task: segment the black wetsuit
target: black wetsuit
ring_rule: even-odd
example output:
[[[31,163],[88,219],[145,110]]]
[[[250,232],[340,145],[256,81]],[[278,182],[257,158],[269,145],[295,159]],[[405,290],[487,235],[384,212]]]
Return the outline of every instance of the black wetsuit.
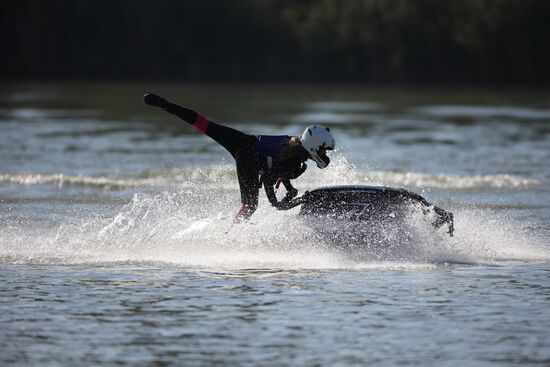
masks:
[[[211,121],[197,112],[169,102],[162,98],[152,94],[144,96],[144,101],[148,104],[162,108],[166,111],[175,115],[194,126],[200,131],[210,137],[224,147],[235,158],[242,205],[237,216],[243,218],[247,218],[257,209],[259,188],[263,184],[270,203],[278,209],[287,209],[291,200],[297,193],[290,183],[290,179],[294,179],[304,172],[307,167],[304,163],[308,156],[305,150],[299,156],[284,160],[279,159],[277,155],[280,151],[281,144],[289,140],[290,136],[249,135],[232,128],[221,125]],[[279,202],[275,196],[274,187],[279,179],[284,184],[288,192],[284,199]]]

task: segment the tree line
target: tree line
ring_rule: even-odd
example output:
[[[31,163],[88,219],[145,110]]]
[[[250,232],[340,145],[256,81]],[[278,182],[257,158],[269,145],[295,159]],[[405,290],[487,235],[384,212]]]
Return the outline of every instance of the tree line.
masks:
[[[321,81],[424,84],[433,83],[466,83],[547,85],[550,81],[550,1],[541,0],[212,0],[20,0],[0,2],[0,29],[3,35],[3,56],[0,60],[0,78],[5,79],[51,79],[197,81],[253,82],[300,82]]]

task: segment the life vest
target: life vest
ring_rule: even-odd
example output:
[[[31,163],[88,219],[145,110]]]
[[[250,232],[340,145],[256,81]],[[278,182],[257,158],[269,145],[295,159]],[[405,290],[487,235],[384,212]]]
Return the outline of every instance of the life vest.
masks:
[[[290,138],[289,136],[285,135],[274,136],[268,135],[256,135],[256,147],[255,151],[260,170],[266,172],[274,168],[275,159],[282,149],[284,145]]]
[[[285,135],[276,136],[266,135],[256,135],[256,141],[255,152],[260,176],[270,177],[276,181],[276,179],[285,177],[289,179],[295,179],[304,172],[307,167],[300,158],[290,158],[282,162],[278,159],[276,159],[289,140],[291,136]]]

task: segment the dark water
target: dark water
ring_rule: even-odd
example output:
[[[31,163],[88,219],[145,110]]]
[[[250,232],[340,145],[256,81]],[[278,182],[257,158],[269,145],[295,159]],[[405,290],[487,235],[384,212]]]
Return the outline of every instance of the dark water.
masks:
[[[0,85],[0,321],[0,365],[390,365],[550,365],[550,98],[541,90],[454,90],[375,88],[352,86],[257,86],[21,83]],[[428,228],[421,218],[410,218],[401,226],[375,229],[378,243],[351,243],[357,229],[342,223],[311,222],[297,216],[297,209],[277,213],[262,197],[259,210],[246,225],[231,225],[239,200],[233,163],[227,152],[173,117],[143,105],[140,99],[145,91],[153,91],[249,133],[298,134],[313,121],[330,126],[338,142],[329,167],[321,172],[312,165],[295,184],[300,191],[334,184],[372,184],[407,188],[455,214],[456,237]],[[328,238],[318,235],[319,226],[339,232],[339,236]]]

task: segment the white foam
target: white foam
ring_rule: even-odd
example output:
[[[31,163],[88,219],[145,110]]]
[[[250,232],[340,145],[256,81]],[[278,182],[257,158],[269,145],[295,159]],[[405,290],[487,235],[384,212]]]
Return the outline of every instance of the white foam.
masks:
[[[105,189],[112,189],[131,188],[139,185],[144,186],[150,186],[148,180],[129,180],[115,179],[104,177],[96,177],[81,175],[69,175],[60,173],[58,174],[0,174],[0,183],[8,184],[29,185],[34,185],[51,184],[60,187],[71,185],[87,186],[92,187],[97,187]]]
[[[304,121],[308,123],[337,124],[346,124],[354,122],[360,122],[372,119],[373,116],[371,114],[361,113],[338,113],[326,111],[317,111],[315,112],[307,112],[299,114],[292,116],[292,121],[299,123],[304,123]]]
[[[434,105],[432,106],[428,106],[413,108],[412,111],[440,117],[470,117],[474,118],[487,117],[504,117],[528,119],[546,119],[550,118],[550,109],[504,106],[485,106],[463,105]]]
[[[355,101],[341,101],[329,100],[327,101],[317,101],[308,103],[307,106],[309,109],[317,111],[335,111],[339,112],[342,111],[346,112],[353,111],[377,111],[382,109],[383,105],[377,102]]]
[[[529,188],[541,185],[538,180],[507,174],[472,175],[436,174],[430,174],[410,172],[369,171],[366,176],[371,181],[392,186],[399,186],[425,188],[460,189],[501,188]]]
[[[360,169],[348,162],[344,156],[337,153],[332,155],[331,169],[321,172],[317,170],[308,170],[304,176],[309,189],[313,188],[320,184],[324,186],[329,185],[356,184],[390,186],[425,189],[423,188],[431,188],[461,190],[482,189],[528,189],[542,185],[539,180],[508,174],[491,174],[469,175],[445,174],[446,173],[433,174],[417,172],[407,172],[376,170],[368,170]],[[300,177],[301,183],[305,180]]]
[[[75,264],[158,264],[181,267],[228,269],[263,268],[301,269],[352,268],[399,270],[428,270],[445,262],[456,263],[483,264],[504,261],[549,262],[550,254],[546,245],[533,234],[526,231],[525,226],[484,211],[462,210],[455,212],[456,236],[451,238],[441,230],[436,232],[422,217],[412,217],[404,224],[370,227],[366,224],[339,222],[326,223],[297,216],[297,208],[287,212],[274,211],[265,201],[249,222],[241,224],[233,224],[232,219],[236,205],[205,190],[193,201],[188,200],[192,195],[184,192],[153,195],[136,195],[132,201],[112,217],[85,217],[68,220],[51,230],[40,228],[32,224],[3,227],[0,231],[0,263]],[[369,235],[367,242],[361,242],[363,233]],[[333,231],[327,237],[327,230]]]
[[[197,186],[197,181],[206,184],[210,182],[218,186],[220,181],[225,180],[231,185],[234,168],[230,165],[212,165],[206,167],[188,168],[154,172],[147,171],[140,177],[116,177],[83,175],[81,174],[75,175],[59,173],[55,174],[14,174],[4,173],[0,174],[0,184],[31,185],[53,185],[61,188],[67,186],[78,186],[91,187],[109,190],[118,190],[136,188],[192,188]]]
[[[508,174],[465,175],[447,174],[432,174],[417,172],[408,172],[373,170],[361,170],[350,164],[340,155],[335,155],[330,170],[321,172],[317,170],[308,170],[300,181],[301,186],[306,186],[310,189],[320,185],[356,184],[375,185],[381,185],[416,188],[465,189],[491,189],[495,188],[526,189],[540,186],[539,180]],[[213,190],[220,189],[220,182],[225,182],[228,187],[236,186],[234,178],[235,173],[233,164],[173,169],[165,171],[147,172],[139,177],[115,177],[65,174],[61,173],[53,174],[19,174],[0,173],[0,184],[29,185],[53,185],[61,188],[67,186],[77,186],[92,187],[107,190],[119,190],[135,188],[195,188],[197,184],[206,185]]]
[[[63,118],[78,117],[95,117],[98,115],[97,111],[89,110],[76,110],[54,109],[36,108],[27,107],[23,108],[19,108],[1,109],[0,112],[19,120],[29,120],[33,121],[43,119],[65,117]],[[28,96],[22,95],[13,99],[17,100],[31,99],[35,97],[31,95]]]
[[[356,223],[312,221],[298,215],[298,208],[285,212],[275,211],[262,196],[259,208],[250,221],[234,226],[232,220],[238,204],[238,190],[231,164],[198,168],[193,167],[159,172],[151,172],[125,179],[101,177],[53,175],[0,175],[0,182],[20,184],[70,184],[95,185],[101,188],[142,186],[180,188],[178,192],[169,191],[158,194],[138,194],[114,216],[91,216],[87,214],[63,220],[52,228],[44,228],[33,222],[3,226],[0,230],[0,262],[11,263],[75,264],[80,263],[150,263],[186,267],[223,268],[346,268],[423,270],[447,262],[470,263],[488,263],[502,261],[550,261],[547,243],[525,230],[529,223],[518,223],[485,210],[455,209],[456,237],[451,238],[441,230],[437,232],[421,217],[411,216],[405,226],[395,225],[367,227],[367,231]],[[539,183],[508,175],[464,176],[358,170],[340,154],[335,154],[330,171],[308,170],[300,180],[300,190],[333,184],[380,184],[394,186],[436,187],[462,189],[476,187],[496,187],[525,188]],[[333,230],[329,237],[318,227]]]

